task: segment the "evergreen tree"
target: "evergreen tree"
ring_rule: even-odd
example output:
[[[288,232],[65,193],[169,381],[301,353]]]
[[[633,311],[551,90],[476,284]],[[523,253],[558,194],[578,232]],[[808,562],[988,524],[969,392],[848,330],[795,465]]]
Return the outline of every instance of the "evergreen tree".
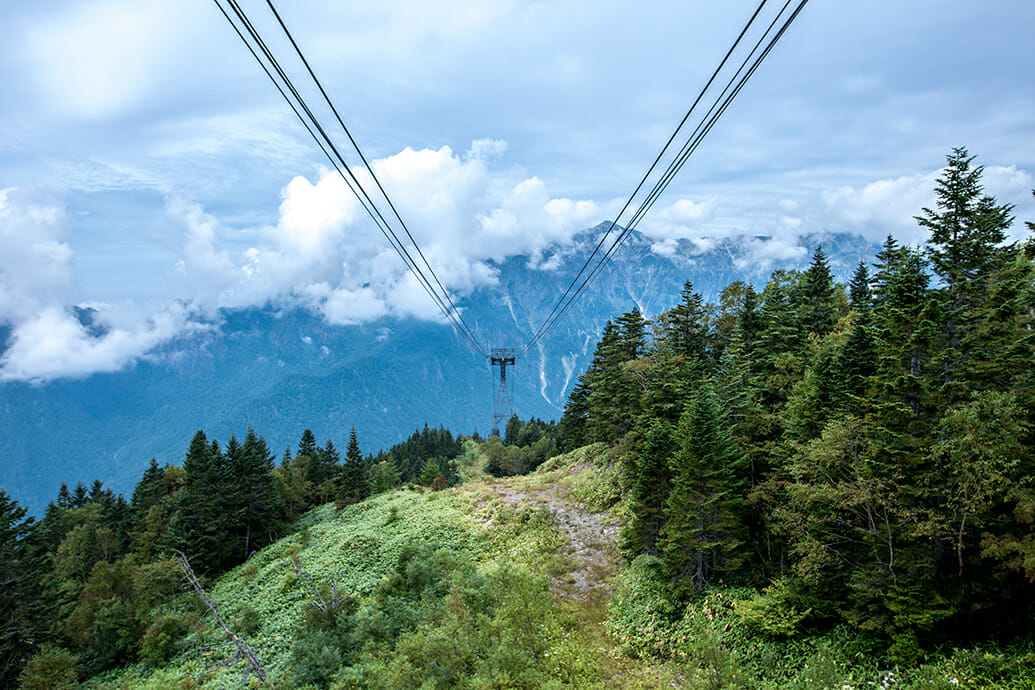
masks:
[[[563,452],[569,452],[589,443],[587,428],[587,424],[589,412],[589,397],[590,389],[587,370],[579,379],[568,396],[559,425],[558,434],[558,451]]]
[[[605,368],[609,363],[609,354],[615,350],[618,337],[617,328],[610,319],[605,325],[601,338],[596,347],[590,364],[579,379],[567,401],[560,425],[560,447],[562,452],[569,451],[597,440],[595,425],[592,415],[594,408],[593,403],[599,401],[600,394],[594,402],[593,396],[596,391]]]
[[[605,333],[598,346],[594,361],[592,385],[588,398],[588,429],[590,438],[615,444],[630,431],[640,411],[642,391],[641,385],[631,373],[628,365],[643,356],[646,345],[646,321],[637,309],[618,317],[610,333],[605,327]]]
[[[844,409],[852,414],[861,415],[865,410],[865,396],[870,385],[871,378],[876,372],[876,350],[873,336],[871,313],[868,308],[853,313],[846,341],[839,354],[836,369],[842,379],[843,401]]]
[[[0,687],[13,687],[21,667],[31,654],[35,644],[35,629],[36,601],[33,584],[29,581],[32,572],[28,547],[34,519],[27,516],[27,511],[0,488]]]
[[[392,456],[388,455],[386,460],[382,460],[373,466],[372,494],[382,493],[391,489],[399,484],[401,477]]]
[[[318,451],[317,443],[314,434],[310,429],[306,428],[302,434],[297,449],[296,456],[305,456],[311,459],[316,459]]]
[[[680,303],[660,316],[656,326],[655,345],[643,360],[626,364],[626,372],[638,379],[642,394],[641,409],[648,419],[661,419],[675,424],[698,381],[710,371],[711,363],[708,357],[709,339],[708,311],[701,296],[695,292],[691,281],[685,281]]]
[[[936,186],[937,205],[934,210],[927,208],[917,219],[921,226],[929,229],[928,254],[935,272],[944,284],[944,311],[942,315],[945,342],[939,349],[936,362],[942,370],[942,404],[948,406],[965,397],[969,389],[973,357],[982,357],[983,343],[974,339],[974,329],[990,315],[985,303],[987,289],[1008,253],[1000,249],[1012,220],[1010,205],[998,205],[993,198],[984,195],[981,183],[983,167],[971,167],[975,156],[970,156],[965,148],[956,148],[947,158],[947,165]]]
[[[691,363],[703,361],[708,349],[708,320],[703,298],[694,289],[692,281],[686,280],[681,291],[679,303],[660,318],[665,333],[664,338],[675,353]]]
[[[61,486],[60,486],[56,501],[57,506],[61,508],[69,508],[73,507],[73,499],[66,482],[62,482]]]
[[[71,507],[76,508],[81,508],[86,505],[88,498],[88,489],[82,481],[78,481],[76,486],[72,494],[71,501]]]
[[[887,294],[890,277],[897,271],[897,264],[902,257],[904,250],[890,233],[883,242],[881,250],[877,253],[877,262],[874,266],[876,270],[873,279],[872,299],[874,307],[879,307],[885,300]]]
[[[671,430],[663,421],[653,420],[644,435],[644,439],[636,459],[636,471],[632,481],[630,505],[632,516],[622,535],[622,550],[630,560],[642,553],[658,554],[657,544],[665,518],[665,511],[670,491],[671,475],[669,461],[674,445]]]
[[[345,504],[357,503],[370,495],[370,487],[366,462],[361,453],[354,425],[350,430],[350,435],[346,450],[345,464],[341,476],[341,489],[337,499]]]
[[[802,378],[797,381],[781,414],[787,438],[799,442],[816,438],[829,419],[837,415],[843,410],[846,396],[844,371],[840,367],[846,339],[844,331],[834,331],[815,341],[809,352],[809,364]]]
[[[677,592],[702,591],[718,573],[734,573],[743,563],[745,476],[744,457],[734,444],[729,427],[723,417],[714,394],[709,386],[703,385],[697,391],[690,406],[681,419],[677,433],[678,445],[671,459],[672,487],[666,502],[665,525],[661,527],[659,545],[664,569]]]
[[[309,465],[309,476],[314,491],[310,501],[314,505],[332,500],[336,496],[340,473],[342,469],[340,461],[340,455],[332,441],[328,439],[323,448],[317,450],[315,455]]]
[[[871,305],[872,295],[870,284],[870,278],[866,263],[860,260],[849,284],[849,301],[850,307],[858,312],[868,311]]]
[[[521,445],[518,442],[518,437],[524,426],[524,425],[517,415],[512,415],[505,425],[505,430],[503,444],[509,446]]]
[[[911,452],[929,443],[932,423],[937,414],[931,391],[934,373],[931,361],[932,348],[937,336],[937,325],[940,320],[937,302],[928,298],[926,264],[919,250],[903,248],[888,275],[883,298],[874,312],[874,340],[877,358],[877,375],[874,380],[873,413],[886,438],[891,452]]]
[[[152,506],[156,504],[166,493],[165,472],[158,464],[156,459],[152,457],[148,467],[137,484],[132,495],[131,504],[136,515],[142,518]]]
[[[227,448],[227,456],[231,458],[230,473],[231,480],[228,511],[232,514],[232,532],[238,551],[230,555],[231,565],[246,560],[254,551],[275,540],[279,527],[279,517],[282,513],[273,479],[274,457],[263,438],[258,436],[250,426],[238,453],[230,454],[230,443]]]
[[[802,330],[803,340],[811,333],[821,337],[830,332],[838,319],[833,278],[823,249],[820,245],[814,252],[809,269],[803,274],[799,288],[800,292],[797,307],[799,311],[798,321]]]
[[[422,467],[419,477],[419,484],[426,486],[430,486],[441,474],[441,469],[435,460],[429,458]]]
[[[165,536],[166,545],[187,554],[195,568],[201,572],[217,572],[221,568],[224,550],[223,540],[227,534],[226,483],[221,460],[222,454],[213,452],[214,448],[218,451],[218,444],[210,445],[203,431],[199,430],[192,439],[184,461],[184,484],[179,496],[179,500]]]
[[[961,308],[978,292],[983,289],[983,281],[994,267],[994,259],[998,247],[1006,238],[1006,231],[1012,222],[1011,205],[997,205],[991,197],[985,196],[981,182],[984,167],[971,165],[976,157],[969,155],[966,148],[956,148],[947,157],[947,165],[936,186],[936,209],[924,208],[923,215],[915,217],[921,226],[929,229],[928,252],[934,270],[943,280],[949,295],[950,311]]]

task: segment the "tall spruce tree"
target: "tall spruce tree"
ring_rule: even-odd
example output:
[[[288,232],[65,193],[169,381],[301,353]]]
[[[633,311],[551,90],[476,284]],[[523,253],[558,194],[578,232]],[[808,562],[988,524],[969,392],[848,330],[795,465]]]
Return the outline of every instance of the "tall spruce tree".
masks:
[[[813,253],[811,265],[802,276],[799,288],[800,295],[797,300],[798,316],[804,342],[810,333],[822,337],[832,330],[839,317],[835,300],[835,289],[833,279],[826,256],[821,245]]]
[[[744,521],[745,474],[744,457],[734,443],[729,426],[709,385],[702,385],[697,391],[690,406],[681,418],[677,432],[678,445],[670,460],[672,481],[658,544],[665,572],[677,592],[700,591],[712,583],[717,575],[735,572],[742,565],[746,533]]]
[[[849,284],[849,306],[858,312],[868,311],[871,305],[872,295],[869,272],[866,263],[860,260]]]
[[[255,551],[276,539],[279,528],[279,520],[282,510],[273,480],[274,458],[265,440],[249,427],[245,439],[238,452],[231,456],[229,471],[231,479],[229,505],[233,521],[232,529],[237,548],[232,558],[233,563],[244,561]]]
[[[922,215],[916,218],[920,225],[930,231],[927,253],[933,268],[943,283],[944,303],[942,318],[944,343],[940,346],[936,361],[942,372],[941,403],[947,406],[965,398],[970,389],[972,359],[983,356],[983,344],[974,340],[974,329],[990,316],[986,303],[986,293],[995,273],[999,270],[1008,254],[1000,248],[1012,223],[1012,205],[1000,205],[991,197],[985,195],[981,182],[984,167],[972,165],[975,158],[964,148],[956,148],[947,157],[947,165],[936,184],[936,209],[924,208]]]
[[[667,423],[661,420],[653,420],[644,434],[644,438],[636,458],[636,469],[631,488],[630,502],[632,517],[622,532],[622,550],[630,560],[641,553],[658,554],[657,544],[665,518],[665,511],[670,491],[671,473],[669,462],[674,446],[671,429]]]
[[[29,657],[36,643],[35,634],[36,599],[30,579],[32,571],[28,546],[34,519],[27,516],[27,510],[19,505],[4,490],[0,488],[0,687],[15,687],[15,681],[22,665]]]
[[[638,308],[624,314],[616,320],[609,338],[602,338],[597,350],[601,356],[592,381],[592,389],[587,400],[589,410],[588,429],[593,440],[615,444],[632,429],[641,407],[642,388],[639,382],[628,369],[628,365],[641,357],[645,352],[647,323],[638,310]],[[598,363],[596,355],[593,362]]]
[[[203,430],[199,430],[192,439],[184,461],[184,484],[179,496],[179,500],[165,536],[166,545],[185,553],[200,572],[218,572],[222,567],[224,551],[224,539],[228,531],[228,515],[226,501],[227,482],[222,465],[222,455],[212,452],[219,447],[214,441],[210,446]]]
[[[344,468],[341,474],[341,487],[337,500],[347,504],[359,502],[370,495],[370,485],[366,463],[361,452],[354,425],[350,431],[349,440],[346,449]]]

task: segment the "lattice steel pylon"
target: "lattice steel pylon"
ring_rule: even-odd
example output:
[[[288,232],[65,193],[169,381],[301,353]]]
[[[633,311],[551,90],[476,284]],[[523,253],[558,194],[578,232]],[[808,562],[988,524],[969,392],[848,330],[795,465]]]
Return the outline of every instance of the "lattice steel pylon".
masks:
[[[506,370],[508,366],[514,366],[516,359],[514,348],[492,348],[490,356],[490,364],[500,368],[499,383],[495,397],[493,416],[489,437],[500,436],[500,427],[504,426],[513,414],[512,403],[506,379]]]

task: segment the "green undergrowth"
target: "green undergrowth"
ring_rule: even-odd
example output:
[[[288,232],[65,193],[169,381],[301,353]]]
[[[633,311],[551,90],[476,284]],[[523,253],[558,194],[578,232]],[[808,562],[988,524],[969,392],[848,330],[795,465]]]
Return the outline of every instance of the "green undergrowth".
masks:
[[[1035,648],[939,649],[916,668],[900,669],[866,647],[852,629],[840,627],[817,634],[794,634],[797,609],[773,610],[774,594],[743,587],[717,587],[686,602],[674,599],[658,574],[657,561],[644,555],[604,577],[611,601],[573,598],[564,586],[575,565],[563,531],[542,496],[621,522],[625,503],[619,465],[604,445],[593,445],[547,461],[532,475],[439,491],[402,490],[385,493],[339,511],[330,503],[300,518],[293,533],[205,587],[224,619],[245,639],[271,674],[265,686],[252,675],[244,683],[246,664],[233,658],[235,647],[190,592],[179,596],[168,621],[189,621],[183,628],[171,624],[162,656],[91,679],[87,688],[203,688],[274,687],[280,690],[338,688],[736,688],[781,689],[946,688],[1035,688]],[[472,448],[464,465],[472,478],[479,473],[477,448]]]
[[[484,549],[484,528],[465,512],[466,503],[449,492],[420,492],[401,490],[377,496],[338,512],[332,503],[315,509],[298,521],[296,533],[257,553],[252,559],[208,584],[208,591],[223,618],[233,626],[251,628],[251,634],[240,631],[274,678],[287,678],[293,671],[292,655],[298,631],[316,597],[307,575],[326,598],[332,595],[332,584],[342,598],[369,599],[393,574],[405,549],[423,545],[434,545],[434,549],[474,557]],[[170,687],[171,679],[183,687],[232,687],[240,682],[245,667],[240,661],[221,668],[215,667],[231,657],[235,649],[215,623],[208,617],[177,644],[178,655],[168,667],[156,669],[140,664],[103,676],[90,687]],[[183,608],[195,608],[193,595],[184,596]]]
[[[551,584],[571,568],[564,537],[550,512],[541,506],[507,504],[485,487],[436,492],[401,490],[374,497],[339,512],[329,503],[298,520],[295,533],[258,553],[246,563],[205,586],[223,618],[247,642],[269,672],[269,688],[533,688],[657,687],[659,677],[668,685],[676,678],[658,665],[612,656],[613,641],[582,607],[556,595]],[[91,679],[87,688],[239,688],[248,671],[244,662],[234,658],[235,647],[211,617],[203,615],[196,596],[186,592],[177,603],[179,610],[192,613],[192,627],[172,642],[166,662],[128,666]],[[252,673],[242,687],[263,686]]]
[[[939,650],[915,668],[898,668],[886,657],[872,652],[854,631],[843,625],[818,635],[776,636],[760,632],[750,604],[758,600],[758,591],[742,587],[716,587],[684,604],[672,599],[657,576],[657,560],[643,555],[620,573],[607,624],[625,656],[671,661],[680,667],[683,688],[752,688],[761,690],[814,689],[854,690],[868,688],[915,690],[963,688],[1009,689],[1035,687],[1035,647],[1029,643],[1005,650],[992,647]]]

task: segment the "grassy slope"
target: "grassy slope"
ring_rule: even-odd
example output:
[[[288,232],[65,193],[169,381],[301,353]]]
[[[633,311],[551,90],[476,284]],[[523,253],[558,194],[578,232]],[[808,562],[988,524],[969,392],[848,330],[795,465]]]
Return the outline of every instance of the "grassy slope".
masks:
[[[877,661],[852,654],[850,631],[838,630],[821,637],[778,641],[755,634],[735,615],[734,604],[755,594],[743,589],[718,590],[684,608],[674,605],[646,574],[643,562],[623,567],[613,555],[615,526],[626,517],[616,475],[604,446],[592,446],[552,460],[531,476],[497,481],[482,474],[476,453],[469,453],[463,473],[470,483],[444,492],[391,491],[339,512],[327,504],[300,519],[296,533],[270,546],[208,587],[226,621],[254,629],[243,635],[270,672],[278,689],[292,686],[292,640],[313,598],[309,584],[292,573],[292,559],[319,584],[336,578],[340,592],[370,601],[379,583],[391,574],[406,543],[426,543],[471,555],[480,572],[496,572],[504,563],[550,579],[554,605],[551,624],[538,633],[544,653],[542,668],[552,687],[848,688],[1035,687],[1035,678],[1024,662],[1035,662],[1035,655],[993,650],[954,650],[911,672],[882,669]],[[180,655],[158,670],[139,664],[93,680],[91,688],[239,687],[245,669],[242,661],[219,667],[234,653],[221,630],[207,616],[179,645]],[[193,595],[184,597],[179,607],[198,608]],[[487,687],[510,687],[504,682]]]

